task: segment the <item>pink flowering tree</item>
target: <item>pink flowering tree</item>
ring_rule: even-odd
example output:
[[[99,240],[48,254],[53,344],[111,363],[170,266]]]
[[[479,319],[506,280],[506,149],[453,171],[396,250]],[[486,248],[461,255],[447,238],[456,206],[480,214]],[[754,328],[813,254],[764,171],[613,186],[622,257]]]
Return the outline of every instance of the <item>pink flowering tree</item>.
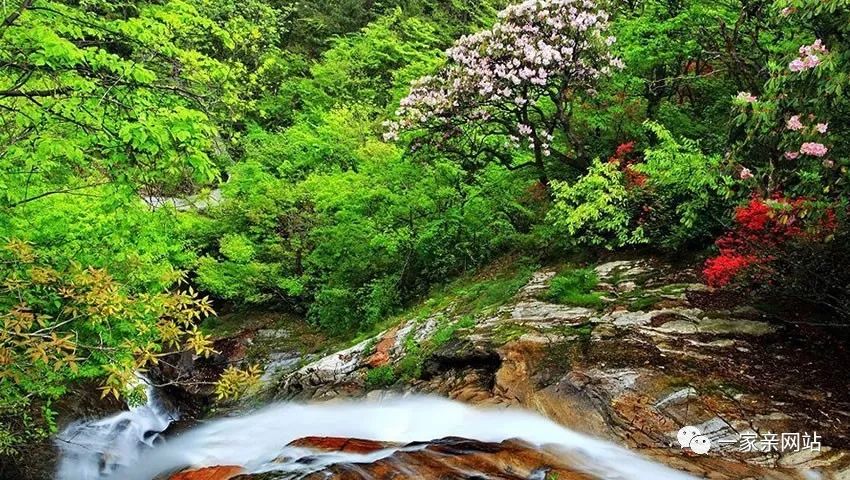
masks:
[[[534,167],[541,182],[548,185],[546,169],[547,157],[582,167],[587,162],[580,153],[582,145],[573,138],[570,126],[573,103],[583,95],[593,94],[596,81],[624,65],[608,51],[615,38],[606,35],[608,16],[593,0],[529,0],[508,7],[500,13],[498,22],[489,29],[461,38],[448,51],[446,64],[433,75],[422,77],[413,83],[409,95],[402,100],[395,119],[387,122],[385,138],[392,141],[407,131],[412,138],[411,149],[430,147],[458,155],[470,167],[495,159],[510,169]]]
[[[771,77],[758,97],[743,91],[734,101],[741,110],[737,120],[747,131],[746,139],[735,152],[741,179],[767,195],[779,194],[801,196],[819,201],[825,205],[850,195],[850,101],[847,94],[850,89],[850,41],[850,13],[844,0],[777,0],[776,13],[798,40],[798,48],[770,65]]]

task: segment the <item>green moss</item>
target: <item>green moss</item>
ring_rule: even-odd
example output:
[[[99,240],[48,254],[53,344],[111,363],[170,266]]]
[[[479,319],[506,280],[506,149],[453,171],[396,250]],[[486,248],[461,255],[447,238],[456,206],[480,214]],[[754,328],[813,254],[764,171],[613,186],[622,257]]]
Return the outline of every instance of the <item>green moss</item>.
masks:
[[[501,306],[509,301],[531,278],[536,266],[520,262],[511,268],[493,273],[483,279],[477,280],[473,279],[456,291],[456,305],[453,313],[472,315],[483,313],[493,307]]]
[[[472,316],[467,315],[455,322],[446,322],[440,325],[435,331],[429,341],[429,346],[432,350],[438,348],[457,335],[458,330],[469,328],[475,325],[475,321]]]
[[[523,335],[531,331],[531,329],[525,325],[512,322],[505,322],[496,326],[493,331],[491,337],[496,343],[502,345],[518,339]]]
[[[419,350],[414,352],[408,352],[398,363],[396,367],[396,372],[399,378],[407,381],[417,379],[422,376],[422,368],[424,360]]]
[[[589,340],[591,336],[594,326],[592,323],[583,323],[585,324],[563,326],[558,328],[558,332],[565,337],[577,336],[581,341]]]
[[[635,296],[630,302],[627,307],[629,311],[636,311],[645,310],[649,309],[663,299],[659,295],[646,294],[644,291],[644,295]]]
[[[426,358],[440,347],[453,338],[457,336],[459,331],[463,329],[470,328],[475,325],[475,319],[471,316],[467,315],[456,321],[451,321],[445,318],[442,321],[431,337],[427,341],[420,344],[416,342],[412,333],[408,335],[405,341],[405,355],[398,363],[396,369],[396,373],[399,378],[406,380],[411,380],[421,377],[423,363]]]
[[[324,351],[328,345],[328,340],[323,333],[297,316],[289,313],[254,309],[244,309],[218,317],[209,317],[202,322],[200,330],[215,340],[229,338],[247,332],[255,332],[245,354],[245,360],[250,363],[264,363],[271,352],[297,352],[303,357]],[[279,335],[261,335],[260,330],[279,331]]]
[[[585,268],[580,269],[570,269],[560,273],[551,280],[547,296],[549,300],[564,304],[592,308],[601,308],[604,304],[601,293],[592,291],[600,283],[594,269]]]

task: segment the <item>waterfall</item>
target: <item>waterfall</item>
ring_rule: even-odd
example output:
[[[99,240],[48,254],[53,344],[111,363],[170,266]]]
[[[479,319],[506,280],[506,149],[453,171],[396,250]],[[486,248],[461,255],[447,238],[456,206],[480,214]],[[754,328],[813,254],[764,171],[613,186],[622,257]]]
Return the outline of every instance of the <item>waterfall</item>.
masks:
[[[56,437],[55,442],[60,452],[60,457],[56,479],[61,480],[97,480],[110,477],[111,474],[122,467],[134,465],[144,451],[155,448],[161,439],[160,435],[177,417],[176,413],[164,407],[159,400],[156,390],[147,378],[137,374],[137,381],[145,387],[146,401],[143,405],[132,406],[127,410],[102,419],[86,420],[77,421],[69,425]]]
[[[295,447],[285,447],[294,440],[309,436],[357,438],[403,444],[416,441],[426,441],[452,436],[491,442],[519,438],[543,448],[563,453],[575,467],[602,478],[610,479],[683,480],[691,477],[643,458],[619,446],[571,431],[539,415],[522,410],[477,408],[446,399],[422,396],[407,396],[378,401],[362,400],[307,404],[279,403],[243,416],[213,420],[162,443],[153,444],[153,437],[145,438],[145,432],[163,430],[169,419],[153,404],[100,421],[83,423],[63,432],[63,436],[78,432],[77,442],[87,447],[65,449],[59,480],[150,480],[158,475],[189,467],[224,465],[240,465],[249,473],[272,471],[302,471],[306,468],[316,469],[333,462],[371,462],[405,447],[391,448],[368,454],[338,453],[318,454],[308,466],[293,460],[304,455]],[[107,459],[105,468],[91,464],[95,458]]]

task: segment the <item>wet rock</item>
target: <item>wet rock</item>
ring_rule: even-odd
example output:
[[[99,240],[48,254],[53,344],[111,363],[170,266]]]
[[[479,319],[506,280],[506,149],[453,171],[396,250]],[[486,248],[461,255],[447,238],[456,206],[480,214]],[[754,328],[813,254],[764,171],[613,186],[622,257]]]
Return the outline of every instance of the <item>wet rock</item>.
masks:
[[[301,360],[301,355],[297,352],[273,352],[268,355],[268,359],[264,366],[264,370],[260,381],[268,382],[274,378],[278,373],[289,370],[296,366]]]
[[[511,318],[518,321],[535,322],[549,322],[582,323],[595,314],[595,311],[587,308],[548,303],[535,300],[530,300],[521,302],[513,306],[511,313]]]
[[[539,297],[547,291],[549,287],[549,282],[558,272],[554,270],[542,270],[534,273],[529,281],[518,293],[517,298],[526,299]]]
[[[177,473],[168,478],[170,480],[229,480],[236,477],[244,472],[243,468],[239,466],[217,466],[186,471]]]
[[[327,452],[334,452],[357,453],[361,454],[370,453],[399,445],[392,443],[361,439],[352,438],[322,437],[311,436],[295,440],[289,444],[289,446],[298,447]]]
[[[537,448],[520,440],[509,440],[502,442],[484,442],[454,437],[448,437],[431,441],[408,444],[379,459],[358,461],[352,458],[344,462],[337,462],[306,472],[272,472],[234,477],[239,480],[292,480],[296,478],[306,480],[362,480],[385,479],[401,480],[450,479],[542,480],[550,478],[561,480],[590,480],[598,477],[583,473],[571,465],[568,457]],[[390,445],[360,439],[312,438],[295,441],[293,445],[311,449],[317,452],[341,452],[359,454],[373,453]]]
[[[707,318],[702,320],[698,323],[697,328],[700,333],[723,334],[762,335],[775,332],[775,327],[765,322],[756,321],[732,318]]]
[[[608,262],[597,266],[594,269],[598,277],[602,280],[610,280],[617,276],[621,278],[632,278],[647,271],[647,267],[644,261],[621,260]]]
[[[496,372],[501,364],[501,358],[497,352],[485,345],[474,345],[467,340],[453,339],[443,345],[427,358],[423,364],[422,373],[423,379],[428,379],[450,370],[476,369],[492,373]]]

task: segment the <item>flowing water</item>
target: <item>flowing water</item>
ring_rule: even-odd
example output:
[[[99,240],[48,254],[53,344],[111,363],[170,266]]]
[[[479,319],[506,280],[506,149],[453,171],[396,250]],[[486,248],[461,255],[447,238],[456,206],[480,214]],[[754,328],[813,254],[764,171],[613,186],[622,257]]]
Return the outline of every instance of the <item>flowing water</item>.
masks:
[[[67,427],[56,437],[55,442],[61,453],[56,480],[93,480],[107,478],[117,470],[136,463],[142,453],[156,448],[163,440],[160,433],[166,430],[170,424],[178,418],[177,413],[167,408],[160,402],[155,389],[146,378],[139,376],[137,381],[144,385],[147,399],[145,404],[132,407],[127,411],[121,412],[106,418],[74,422]],[[117,475],[111,478],[122,478]]]
[[[605,479],[679,480],[691,477],[645,459],[618,446],[574,432],[538,415],[521,410],[481,409],[444,399],[420,396],[409,396],[379,401],[350,401],[313,404],[279,403],[247,415],[214,420],[167,440],[157,441],[158,435],[172,420],[172,415],[158,405],[155,395],[151,392],[148,405],[101,420],[72,425],[60,435],[58,442],[63,454],[57,476],[58,480],[150,480],[160,474],[175,471],[188,466],[242,465],[248,472],[283,471],[313,471],[336,462],[371,462],[394,453],[399,448],[390,448],[368,454],[338,453],[319,454],[309,465],[280,459],[304,457],[305,452],[297,447],[284,447],[294,440],[309,436],[354,438],[403,443],[432,440],[452,436],[494,442],[517,438],[568,456],[576,467]]]

